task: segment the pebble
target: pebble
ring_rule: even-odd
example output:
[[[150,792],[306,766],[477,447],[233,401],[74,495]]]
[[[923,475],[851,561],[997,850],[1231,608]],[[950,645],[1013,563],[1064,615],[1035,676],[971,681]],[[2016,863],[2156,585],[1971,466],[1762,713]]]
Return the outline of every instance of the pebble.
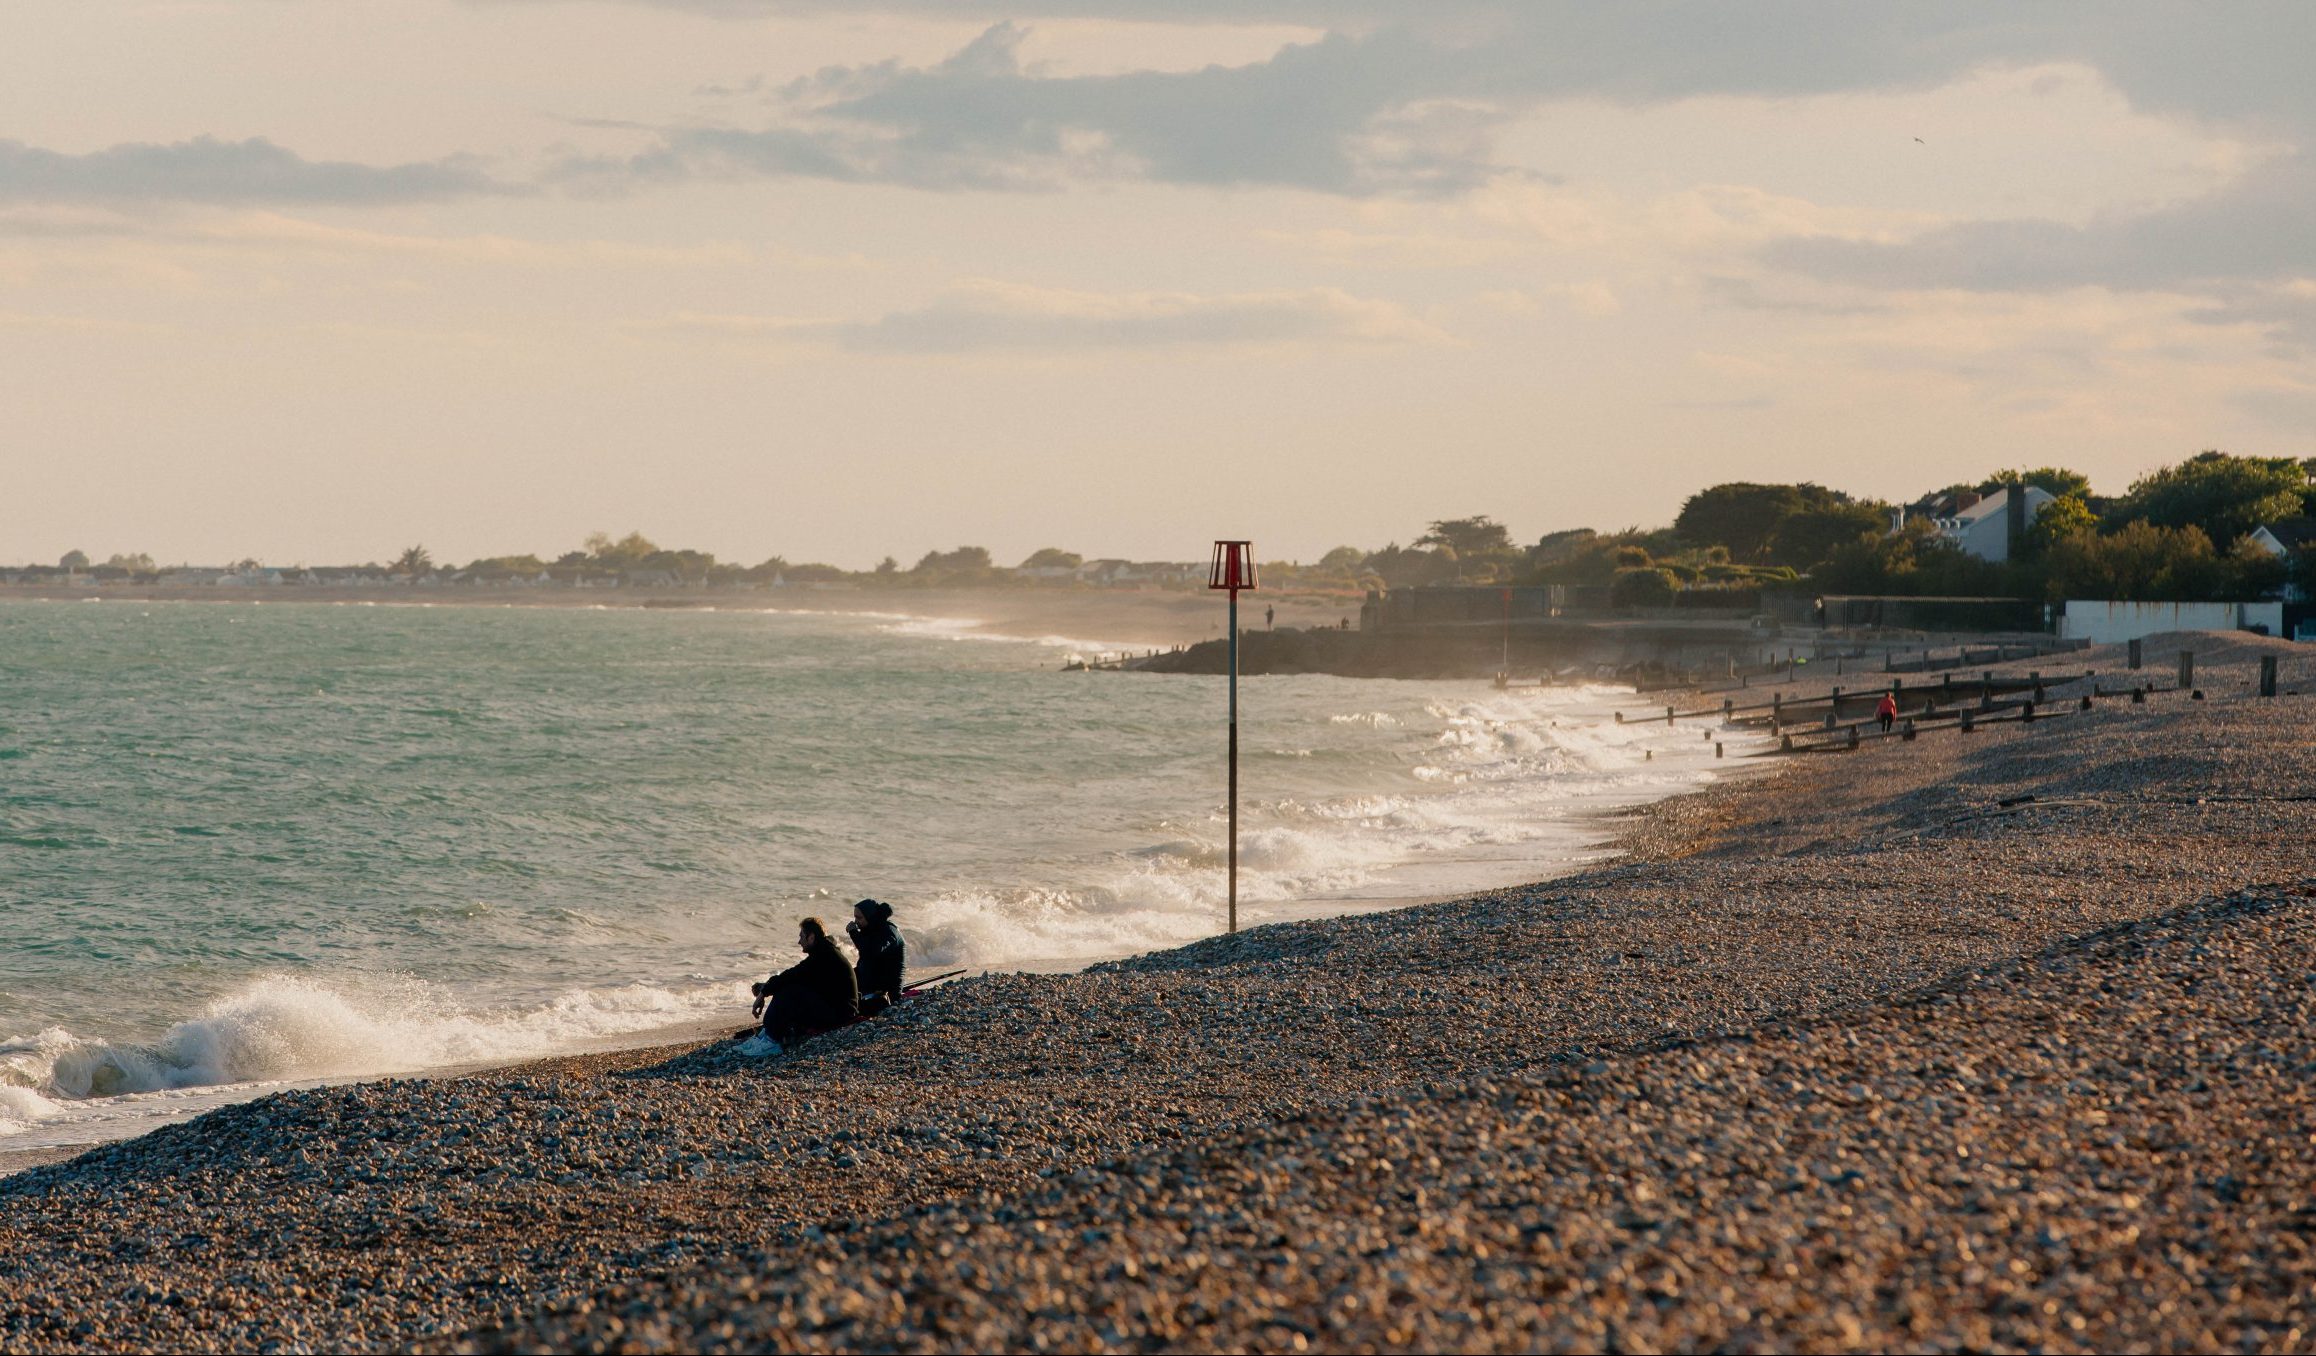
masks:
[[[2262,652],[2284,655],[2287,685],[2316,691],[2316,665],[2281,641],[2196,639],[2212,700],[2108,704],[2071,718],[1794,761],[1627,820],[1624,858],[1543,884],[1379,915],[1268,927],[1069,975],[984,976],[766,1063],[739,1058],[728,1043],[557,1060],[487,1074],[284,1092],[0,1181],[0,1349],[370,1350],[1871,1348],[2307,1349],[2316,1330],[2315,976],[2316,794],[2308,708],[2221,681]]]

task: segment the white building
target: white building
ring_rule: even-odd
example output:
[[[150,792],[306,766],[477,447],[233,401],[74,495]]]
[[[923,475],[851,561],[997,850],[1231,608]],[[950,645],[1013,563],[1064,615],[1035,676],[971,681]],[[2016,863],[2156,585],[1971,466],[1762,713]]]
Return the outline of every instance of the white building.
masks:
[[[2247,537],[2255,547],[2273,556],[2286,559],[2299,549],[2316,545],[2316,518],[2300,516],[2257,527]]]
[[[1932,518],[1940,533],[1971,555],[1998,563],[2007,561],[2009,553],[2009,531],[2010,497],[2017,487],[2004,487],[1955,509],[1950,516]],[[2041,488],[2029,485],[2023,489],[2025,525],[2030,526],[2045,506],[2056,498]]]
[[[2272,556],[2288,560],[2303,549],[2316,548],[2316,517],[2298,516],[2255,528],[2245,539],[2252,546]],[[2305,601],[2305,590],[2297,583],[2287,582],[2283,592],[2284,600],[2291,602]]]

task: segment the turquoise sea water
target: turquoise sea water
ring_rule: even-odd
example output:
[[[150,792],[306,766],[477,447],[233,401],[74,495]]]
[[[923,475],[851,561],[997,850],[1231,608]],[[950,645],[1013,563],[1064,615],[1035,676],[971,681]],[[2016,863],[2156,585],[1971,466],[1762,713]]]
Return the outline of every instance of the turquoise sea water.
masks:
[[[895,901],[917,966],[1071,962],[1175,943],[1219,930],[1221,891],[1221,680],[1060,672],[1061,646],[961,638],[957,626],[867,614],[106,602],[0,604],[0,1145],[172,1112],[197,1090],[519,1057],[720,1013],[745,1016],[744,979],[785,961],[795,918],[814,911],[837,923],[862,894]],[[1607,693],[1309,678],[1246,680],[1242,896],[1251,922],[1541,875],[1592,850],[1582,811],[1696,786],[1714,771],[1689,737],[1603,724]]]

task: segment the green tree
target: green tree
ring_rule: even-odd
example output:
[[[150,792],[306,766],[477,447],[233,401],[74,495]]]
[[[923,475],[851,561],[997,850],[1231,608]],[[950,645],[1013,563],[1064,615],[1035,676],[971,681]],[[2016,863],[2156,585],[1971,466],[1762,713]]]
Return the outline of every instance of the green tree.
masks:
[[[1979,493],[1990,493],[2000,488],[2022,484],[2039,488],[2057,498],[2072,496],[2087,501],[2090,496],[2090,481],[2087,475],[2065,468],[2045,466],[2029,470],[2009,470],[1996,472],[1976,488]]]
[[[391,572],[415,578],[432,573],[435,567],[430,555],[421,543],[405,549],[396,560]]]
[[[1888,512],[1884,507],[1861,504],[1834,504],[1803,509],[1788,515],[1780,522],[1764,553],[1771,562],[1806,570],[1827,559],[1834,548],[1864,536],[1881,536],[1887,526]]]
[[[1458,560],[1475,561],[1488,557],[1511,555],[1513,549],[1507,528],[1485,516],[1432,521],[1424,535],[1416,539],[1415,545],[1451,549]]]
[[[1825,559],[1810,570],[1809,579],[1822,593],[1922,596],[1981,596],[2005,593],[2010,586],[2005,567],[1972,556],[1939,534],[1934,524],[1922,518],[1912,518],[1895,534],[1862,534],[1831,549]]]
[[[59,567],[68,571],[80,571],[90,569],[90,559],[86,552],[78,549],[72,549],[59,559]]]
[[[484,558],[473,561],[467,567],[468,572],[485,571],[501,571],[534,574],[546,567],[545,562],[535,555],[526,554]]]
[[[153,571],[156,567],[153,559],[149,554],[141,553],[130,554],[116,553],[103,563],[106,568],[122,570],[137,573],[145,573]]]
[[[687,549],[675,550],[653,550],[636,563],[640,568],[669,570],[680,579],[689,581],[703,579],[712,571],[716,563],[713,554]]]
[[[1079,554],[1051,547],[1039,549],[1023,560],[1019,568],[1065,568],[1074,569],[1083,563],[1083,557]]]
[[[1455,576],[1455,564],[1452,552],[1436,552],[1415,548],[1404,548],[1392,543],[1366,557],[1365,566],[1391,588],[1414,587],[1443,582]]]
[[[878,576],[889,577],[898,573],[899,569],[897,559],[890,555],[888,555],[879,561],[873,572]]]
[[[2287,565],[2287,579],[2307,599],[2316,599],[2316,545],[2302,548],[2293,554]]]
[[[2238,599],[2253,599],[2279,594],[2292,579],[2293,562],[2289,558],[2272,555],[2247,538],[2239,541],[2226,558],[2229,576],[2226,592]]]
[[[1619,607],[1670,607],[1679,589],[1679,582],[1671,570],[1655,567],[1619,569],[1611,585],[1610,598],[1612,605]]]
[[[2130,522],[2112,535],[2078,534],[2054,542],[2045,558],[2049,597],[2127,601],[2199,601],[2217,598],[2226,592],[2234,574],[2201,527],[2164,527],[2142,520]]]
[[[2028,527],[2025,543],[2026,554],[2032,558],[2046,554],[2053,544],[2068,537],[2097,531],[2098,520],[2083,497],[2074,493],[2060,496],[2044,506]]]
[[[975,546],[963,546],[947,552],[929,551],[914,567],[915,572],[947,574],[985,572],[993,568],[992,558],[986,548]]]
[[[2238,538],[2258,526],[2301,513],[2310,479],[2306,466],[2297,458],[2240,457],[2209,449],[2184,462],[2140,478],[2111,512],[2116,523],[2144,522],[2158,527],[2199,528],[2219,552],[2231,549]]]
[[[661,549],[638,531],[632,531],[624,537],[616,540],[602,532],[591,533],[585,540],[584,545],[589,554],[591,563],[607,568],[634,568]]]
[[[1829,508],[1850,502],[1847,495],[1812,484],[1765,484],[1734,482],[1708,487],[1687,499],[1672,525],[1675,533],[1689,545],[1699,548],[1718,544],[1727,548],[1732,559],[1742,562],[1760,559],[1785,519],[1806,509]]]
[[[1587,549],[1600,536],[1593,528],[1579,528],[1547,533],[1527,552],[1531,568],[1542,568],[1567,564]]]
[[[1340,546],[1331,550],[1321,557],[1313,568],[1324,574],[1348,577],[1356,576],[1364,566],[1368,553],[1354,546]]]

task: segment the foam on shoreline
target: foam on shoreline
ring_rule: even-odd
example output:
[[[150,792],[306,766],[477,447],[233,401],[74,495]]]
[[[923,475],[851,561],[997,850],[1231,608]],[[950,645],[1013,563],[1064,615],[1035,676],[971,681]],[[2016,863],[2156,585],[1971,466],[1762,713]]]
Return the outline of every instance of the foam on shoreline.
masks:
[[[745,1010],[746,986],[737,981],[676,990],[641,984],[607,990],[574,990],[539,1005],[508,1008],[469,1008],[437,986],[405,976],[267,976],[253,980],[147,1043],[118,1043],[54,1028],[0,1042],[0,1131],[10,1149],[111,1139],[218,1104],[246,1099],[286,1086],[458,1068],[494,1067],[667,1033]]]

